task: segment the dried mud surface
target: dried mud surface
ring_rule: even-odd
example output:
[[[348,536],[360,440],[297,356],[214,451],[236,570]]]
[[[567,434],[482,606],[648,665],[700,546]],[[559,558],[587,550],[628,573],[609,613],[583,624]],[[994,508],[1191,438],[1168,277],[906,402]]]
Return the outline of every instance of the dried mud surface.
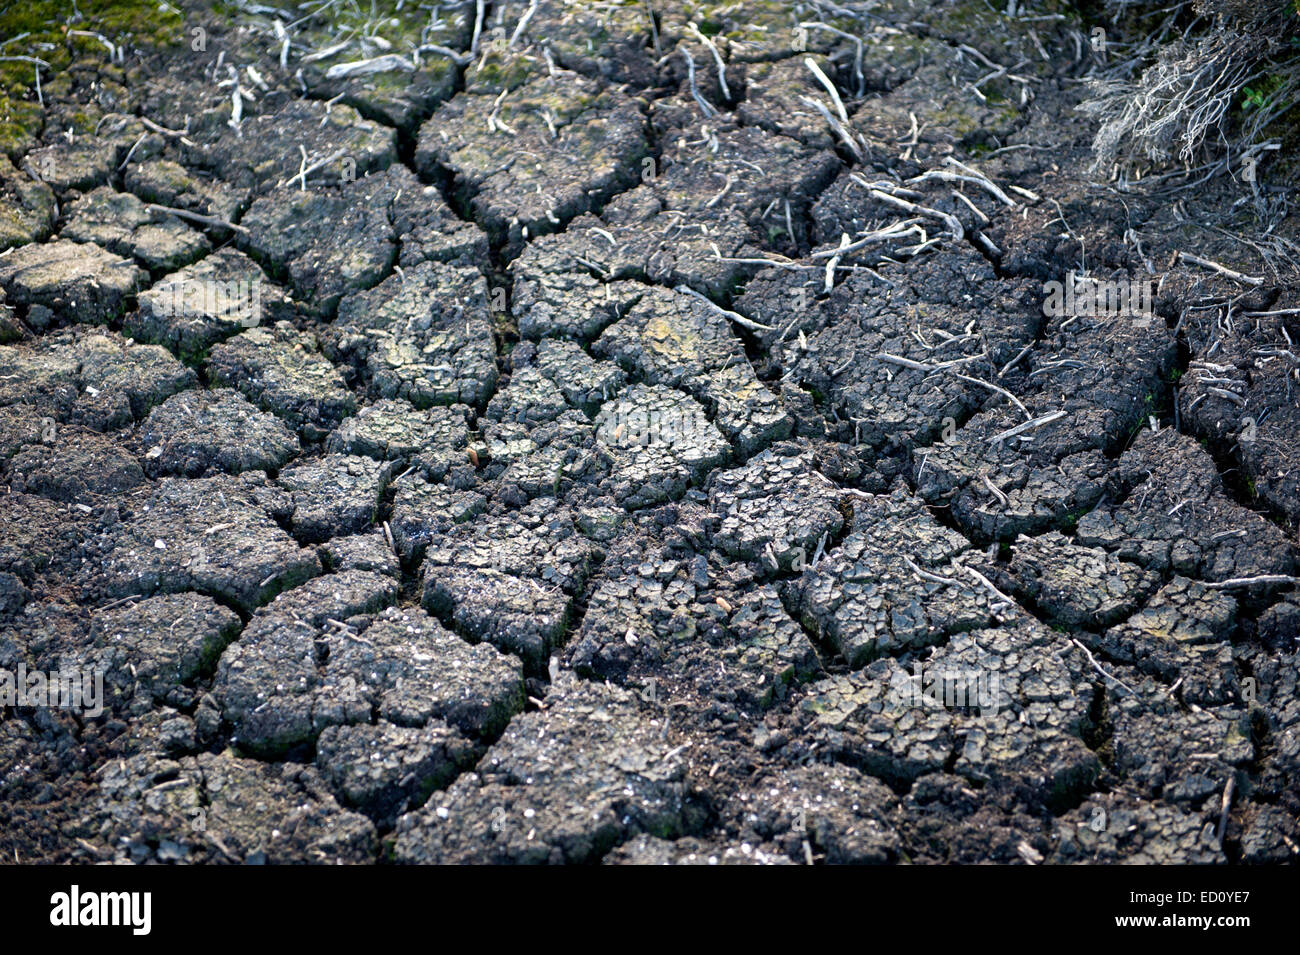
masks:
[[[1244,249],[1196,223],[1236,198],[1222,185],[1184,203],[1098,185],[1087,173],[1090,130],[1077,116],[1079,14],[1009,21],[983,4],[888,0],[861,48],[785,4],[594,4],[490,3],[476,57],[424,52],[416,70],[343,77],[328,67],[384,51],[379,46],[312,60],[331,32],[313,21],[282,48],[269,7],[179,5],[207,44],[131,53],[136,65],[48,92],[38,146],[0,168],[0,668],[102,672],[104,713],[13,705],[0,712],[0,855],[6,862],[803,864],[808,863],[1289,863],[1300,850],[1297,539],[1300,516],[1300,304],[1292,281],[1241,282],[1177,258],[1181,250],[1259,275]],[[1153,318],[1044,314],[1045,287],[1083,265],[1097,275],[1153,282]],[[473,43],[474,4],[421,13],[417,41],[463,52]],[[231,293],[256,287],[256,311],[231,306]],[[71,132],[78,110],[97,119],[96,136]],[[835,80],[843,119],[809,63]]]

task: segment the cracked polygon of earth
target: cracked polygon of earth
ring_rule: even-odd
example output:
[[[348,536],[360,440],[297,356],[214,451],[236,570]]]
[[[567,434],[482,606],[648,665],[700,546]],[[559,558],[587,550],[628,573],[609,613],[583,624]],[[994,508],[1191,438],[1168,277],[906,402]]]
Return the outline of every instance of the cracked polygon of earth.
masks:
[[[455,92],[458,71],[451,61],[435,53],[424,59],[416,58],[418,69],[339,78],[328,76],[330,68],[357,58],[355,49],[350,48],[338,54],[302,66],[302,76],[308,95],[315,99],[343,102],[385,126],[412,133],[419,122]],[[468,45],[468,27],[463,22],[450,29],[438,23],[427,23],[419,32],[422,44],[438,44],[452,48],[462,48]],[[333,46],[337,40],[329,32],[329,21],[318,21],[324,28],[313,32],[307,43],[318,49]]]
[[[96,650],[94,663],[104,669],[106,684],[125,694],[144,697],[163,703],[185,706],[191,703],[194,691],[189,687],[198,677],[210,673],[225,646],[238,634],[242,624],[237,614],[206,596],[190,593],[161,595],[127,605],[95,612],[90,631]]]
[[[1010,294],[1001,295],[990,309],[909,300],[905,291],[896,298],[870,277],[854,273],[824,301],[813,301],[817,291],[786,288],[784,295],[756,291],[742,299],[737,306],[781,327],[784,340],[777,344],[778,332],[768,334],[776,360],[771,367],[797,385],[822,395],[842,420],[840,439],[873,447],[906,447],[930,441],[942,431],[948,418],[952,427],[990,399],[990,390],[941,370],[917,370],[880,359],[883,353],[929,366],[954,361],[951,372],[988,380],[1033,337],[1039,320]],[[802,303],[807,306],[806,329],[791,333],[783,317]]]
[[[1225,864],[1227,858],[1214,834],[1215,824],[1209,813],[1189,811],[1180,806],[1140,801],[1124,793],[1092,794],[1086,801],[1057,820],[1053,832],[1057,848],[1050,861],[1057,864],[1213,865]]]
[[[448,205],[436,187],[423,184],[403,166],[394,166],[385,174],[386,190],[378,195],[381,200],[391,193],[389,215],[395,235],[401,246],[399,264],[405,269],[424,261],[454,261],[481,262],[487,258],[489,246],[488,237],[477,224],[460,219]]]
[[[147,132],[137,118],[120,114],[108,114],[95,135],[74,137],[71,141],[61,137],[52,144],[32,150],[24,159],[24,165],[30,168],[61,197],[71,190],[86,192],[106,183],[119,166],[126,153],[139,137]]]
[[[63,419],[72,413],[80,394],[78,373],[79,364],[73,347],[51,347],[44,338],[37,345],[0,345],[0,404],[35,424],[43,415]],[[40,430],[38,425],[34,431],[38,437]]]
[[[422,476],[414,475],[393,482],[395,488],[390,525],[398,552],[404,560],[416,560],[421,558],[430,541],[453,524],[468,522],[476,518],[486,510],[487,500],[483,494],[473,490],[456,488],[426,481]]]
[[[599,84],[580,75],[563,71],[551,76],[539,76],[498,100],[497,94],[459,93],[422,126],[414,159],[423,175],[435,175],[444,166],[456,176],[454,186],[472,208],[475,218],[492,234],[520,245],[526,228],[529,236],[555,231],[635,181],[640,172],[640,159],[648,153],[644,117],[635,102],[616,88],[601,89]]]
[[[644,542],[645,528],[624,526],[624,533],[615,540],[592,585],[586,612],[574,643],[564,655],[576,672],[583,677],[644,686],[682,678],[690,684],[690,671],[699,667],[698,659],[692,668],[691,652],[701,647],[700,628],[717,625],[725,616],[720,606],[710,599],[708,565],[705,557],[690,558]],[[708,663],[716,666],[715,650],[709,645],[704,654]],[[679,526],[689,526],[693,517],[678,512]],[[659,691],[666,697],[675,695],[672,689],[663,686]]]
[[[177,163],[167,159],[153,159],[142,162],[133,161],[124,172],[123,183],[127,191],[150,203],[176,208],[230,222],[234,222],[247,206],[248,191],[235,188],[221,181],[201,178]]]
[[[429,262],[390,277],[374,289],[346,297],[340,305],[334,346],[340,357],[353,361],[370,374],[374,391],[382,398],[402,398],[423,409],[436,404],[466,403],[482,408],[494,391],[498,375],[487,284],[476,268]]]
[[[1220,705],[1231,702],[1241,693],[1230,641],[1236,625],[1239,603],[1223,591],[1210,590],[1202,584],[1177,575],[1139,611],[1098,637],[1083,633],[1080,637],[1107,658],[1133,667],[1180,689],[1179,698],[1186,702],[1206,706]]]
[[[810,686],[802,710],[812,729],[839,757],[889,781],[909,781],[952,764],[953,772],[981,784],[1006,788],[1058,807],[1094,781],[1101,765],[1080,736],[1089,728],[1093,673],[1078,651],[1052,631],[1023,616],[1011,627],[960,633],[922,660],[919,656],[906,668],[893,658],[880,659],[864,669],[831,677]]]
[[[1300,595],[1293,593],[1285,596],[1259,615],[1257,623],[1259,640],[1270,650],[1288,650],[1295,634],[1300,633]]]
[[[903,149],[899,144],[912,142],[914,131],[918,144],[913,153],[920,160],[935,158],[957,147],[965,149],[1001,144],[1024,123],[1022,111],[1010,98],[1019,96],[1019,88],[1010,82],[996,83],[983,89],[990,96],[982,100],[969,95],[967,84],[952,81],[953,74],[973,76],[984,69],[974,61],[958,62],[959,53],[940,40],[930,40],[922,62],[910,78],[893,89],[887,97],[864,100],[850,118],[849,130],[863,135],[872,148],[873,155],[887,161],[896,158]]]
[[[282,492],[270,488],[259,471],[237,477],[222,476],[192,480],[165,478],[134,493],[127,501],[128,511],[120,522],[103,530],[97,545],[101,556],[90,565],[88,584],[101,586],[109,598],[195,590],[250,612],[280,591],[321,573],[319,559],[310,549],[300,548],[272,517],[289,513]]]
[[[575,522],[583,534],[593,541],[607,543],[615,537],[625,522],[627,515],[623,509],[615,506],[610,498],[605,496],[585,505],[579,505],[574,508]]]
[[[841,531],[844,523],[839,492],[829,480],[815,471],[812,454],[782,457],[770,449],[737,469],[715,473],[710,484],[710,507],[723,518],[713,540],[716,546],[733,558],[761,564],[769,571],[800,569],[813,558],[816,547]]]
[[[476,225],[458,220],[434,187],[421,184],[407,168],[398,165],[338,186],[280,190],[256,201],[241,222],[250,232],[241,238],[241,245],[278,273],[286,273],[298,296],[311,304],[318,314],[329,314],[343,295],[374,286],[400,258],[400,267],[408,269],[425,261],[480,260],[487,255],[487,238]]]
[[[260,411],[239,392],[228,388],[217,388],[209,391],[188,391],[173,396],[153,409],[141,424],[135,436],[146,469],[151,477],[173,474],[192,478],[216,471],[236,474],[251,470],[275,472],[300,452],[299,439],[280,419],[269,413]]]
[[[0,497],[0,516],[6,532],[0,538],[0,570],[31,584],[37,574],[52,569],[67,572],[80,563],[80,559],[69,556],[77,553],[87,532],[86,515],[71,505],[15,491]]]
[[[179,391],[190,387],[197,382],[195,374],[158,346],[136,344],[111,331],[69,330],[40,338],[30,345],[0,346],[0,406],[25,406],[34,418],[48,417],[82,425],[100,431],[118,428],[144,416],[151,407]]]
[[[1076,535],[1082,544],[1101,547],[1151,569],[1214,581],[1265,574],[1290,574],[1295,566],[1294,550],[1283,531],[1263,517],[1233,502],[1226,494],[1213,460],[1194,440],[1170,428],[1156,434],[1144,429],[1118,462],[1118,479],[1127,493],[1112,503],[1106,503],[1080,518]]]
[[[371,571],[395,578],[401,578],[401,566],[397,555],[383,533],[379,531],[334,538],[324,543],[319,549],[323,565],[329,572],[336,573],[348,570],[358,570]]]
[[[398,726],[382,721],[377,724],[360,724],[326,727],[317,740],[316,765],[342,805],[364,812],[382,826],[391,827],[398,815],[422,805],[433,791],[444,788],[461,771],[474,763],[483,749],[438,720],[419,727]]]
[[[727,321],[706,303],[686,295],[653,288],[620,320],[605,330],[594,346],[595,352],[639,373],[654,384],[682,388],[714,410],[714,424],[746,454],[751,454],[788,434],[793,424],[776,397],[759,381],[739,341],[728,326]]]
[[[877,92],[887,93],[911,78],[931,54],[934,40],[917,36],[909,32],[889,31],[864,37],[861,62],[861,83],[867,93]],[[858,62],[843,71],[843,84],[854,91],[859,87]],[[829,41],[834,35],[823,34]],[[827,70],[828,76],[835,75]]]
[[[1000,182],[1036,182],[1054,194],[1048,202],[1032,203],[1014,208],[986,203],[983,207],[993,221],[982,230],[1004,251],[999,261],[1003,274],[1032,278],[1035,282],[1064,281],[1087,245],[1094,274],[1100,279],[1126,279],[1136,285],[1147,277],[1146,269],[1136,251],[1112,244],[1115,217],[1124,215],[1123,200],[1117,197],[1102,197],[1053,184],[1053,166],[1060,167],[1062,160],[1082,163],[1090,148],[1091,140],[1077,141],[1087,128],[1078,126],[1075,136],[1062,139],[1063,117],[1074,109],[1075,98],[1070,94],[1058,108],[1061,117],[1028,126],[1013,137],[1010,144],[1034,148],[1018,148],[989,158],[980,168]],[[1162,294],[1179,295],[1173,290],[1188,279],[1187,273],[1175,268],[1160,278]],[[1078,224],[1069,234],[1055,228],[1059,214]]]
[[[739,122],[796,140],[817,149],[833,149],[835,142],[825,121],[816,111],[810,109],[801,97],[824,98],[825,89],[804,62],[811,58],[829,77],[836,73],[834,65],[825,57],[813,55],[809,57],[802,56],[771,62],[747,65],[743,74],[746,91],[745,97],[737,107],[736,115]]]
[[[474,21],[474,8],[449,8],[432,12],[400,5],[374,15],[360,8],[336,8],[330,16],[310,19],[299,25],[294,39],[306,49],[328,54],[318,58],[304,57],[293,82],[314,99],[348,103],[363,114],[404,133],[413,132],[415,124],[455,91],[459,71],[452,59],[426,49],[415,53],[410,49],[418,44],[436,45],[460,51],[469,48]],[[339,76],[342,66],[396,49],[401,50],[401,60],[407,60],[414,69],[400,68],[371,73],[362,71]],[[260,30],[254,56],[263,60],[279,57],[282,47],[272,31]],[[339,35],[361,33],[360,45],[339,43]]]
[[[18,248],[0,260],[0,284],[12,304],[48,309],[59,320],[66,323],[105,324],[121,315],[127,299],[144,285],[146,274],[132,263],[93,244],[61,239],[47,243],[26,245]]]
[[[254,617],[268,626],[277,622],[300,621],[312,628],[333,628],[353,617],[377,612],[393,604],[399,596],[399,590],[392,576],[372,571],[351,570],[338,573],[320,575],[281,593],[272,601],[258,610]]]
[[[603,403],[615,395],[626,383],[626,375],[618,366],[611,362],[593,360],[580,346],[572,342],[558,339],[545,339],[538,344],[536,351],[536,368],[559,388],[568,403],[594,417]]]
[[[270,327],[252,328],[212,348],[207,367],[212,383],[236,387],[256,404],[282,418],[308,441],[322,439],[345,418],[356,411],[356,397],[347,389],[339,372],[319,350],[316,336],[309,332],[299,332],[285,321]]]
[[[1025,343],[1036,336],[1041,326],[1039,291],[1029,282],[1000,280],[991,263],[971,247],[935,247],[915,261],[881,262],[876,270],[887,284],[852,271],[826,296],[823,270],[759,269],[734,302],[737,311],[772,328],[761,335],[762,344],[772,350],[802,330],[807,338],[840,321],[846,313],[869,317],[868,326],[886,321],[897,323],[899,318],[875,319],[874,314],[911,313],[915,306],[947,306],[940,314],[963,311],[984,324],[995,348],[1006,338]],[[852,236],[880,224],[851,192],[843,193],[847,184],[862,189],[845,174],[823,192],[812,210],[814,242],[821,246],[837,246],[844,232]],[[925,338],[928,344],[952,348],[966,343],[962,340],[945,345],[943,336]],[[898,242],[901,249],[911,238]]]
[[[728,615],[705,634],[711,644],[720,645],[718,655],[729,673],[726,678],[717,680],[716,696],[722,697],[732,692],[741,700],[761,710],[777,704],[787,696],[791,687],[810,678],[821,665],[816,650],[808,636],[788,614],[775,588],[765,585],[736,598]]]
[[[731,456],[731,446],[707,416],[704,407],[681,391],[661,385],[634,384],[622,390],[617,397],[603,404],[596,418],[596,438],[614,460],[610,476],[614,498],[629,510],[680,498],[690,485],[700,485],[712,469],[724,463]]]
[[[1282,324],[1285,319],[1264,318],[1226,337],[1226,347],[1215,353],[1213,362],[1194,361],[1180,382],[1179,399],[1184,418],[1195,432],[1221,447],[1231,447],[1241,464],[1242,476],[1256,496],[1293,522],[1300,522],[1300,470],[1296,466],[1291,438],[1300,431],[1300,416],[1294,396],[1300,360],[1295,359],[1291,343],[1300,333],[1293,321],[1289,327]],[[1211,388],[1237,395],[1245,404],[1212,392]]]
[[[199,359],[212,346],[268,319],[274,323],[292,316],[290,299],[283,289],[268,280],[258,265],[243,253],[231,247],[225,247],[195,263],[166,276],[139,296],[137,310],[127,315],[123,325],[126,333],[139,340],[164,345],[187,360]]]
[[[11,488],[41,495],[60,501],[85,503],[101,495],[119,495],[145,482],[145,475],[134,455],[120,447],[112,438],[73,425],[57,428],[54,440],[49,445],[38,440],[30,442],[6,461],[0,461],[0,473]]]
[[[757,237],[740,212],[728,207],[706,215],[696,211],[666,210],[663,200],[651,186],[641,186],[611,203],[604,212],[605,231],[614,235],[618,244],[612,247],[598,231],[575,232],[571,244],[585,243],[587,247],[574,250],[602,269],[613,269],[613,274],[641,278],[669,288],[684,284],[717,300],[724,300],[755,271],[755,264],[741,260],[763,256]]]
[[[1052,318],[1045,332],[1048,348],[1021,367],[1034,368],[1032,395],[1020,395],[1035,414],[1054,409],[1047,404],[1054,399],[1060,407],[1063,399],[1074,427],[1094,436],[1095,445],[1112,449],[1131,436],[1133,428],[1155,414],[1155,396],[1161,393],[1175,361],[1176,349],[1172,333],[1154,318],[1078,317]],[[1002,383],[1010,389],[1015,385],[1032,390],[1010,376]]]
[[[553,683],[544,711],[526,713],[513,720],[473,773],[464,774],[422,809],[398,819],[396,857],[402,862],[593,862],[623,840],[641,832],[667,838],[681,834],[688,784],[686,755],[662,734],[658,719],[648,718],[630,691],[578,681],[569,674]]]
[[[274,113],[245,118],[237,131],[226,126],[215,127],[209,141],[186,149],[186,162],[212,172],[235,187],[262,191],[297,176],[302,165],[301,147],[307,151],[307,166],[340,152],[344,154],[308,176],[315,182],[342,182],[349,173],[359,178],[369,172],[384,169],[396,160],[396,139],[394,131],[362,118],[352,107],[341,104],[328,105],[310,100],[291,100]],[[296,180],[290,188],[298,189]]]
[[[425,552],[422,575],[424,607],[472,639],[490,642],[507,652],[516,653],[533,667],[540,666],[563,636],[574,598],[580,591],[599,551],[579,533],[570,510],[550,498],[539,498],[520,510],[435,529]]]
[[[1022,400],[1032,417],[1064,411],[1066,416],[1014,437],[993,442],[996,435],[1026,422],[1027,416],[1000,395],[992,395],[984,409],[944,441],[911,452],[918,493],[932,505],[948,505],[955,520],[972,534],[1004,539],[1043,530],[1078,518],[1101,499],[1114,466],[1106,453],[1118,447],[1155,413],[1154,400],[1175,358],[1174,342],[1165,328],[1141,327],[1128,320],[1077,317],[1055,322],[1041,358],[1035,358],[1033,378],[1016,369],[999,383]],[[1005,507],[987,487],[985,477],[1009,499]]]
[[[1254,762],[1256,755],[1248,711],[1228,706],[1190,709],[1169,694],[1167,686],[1149,678],[1141,678],[1125,667],[1113,671],[1127,686],[1108,685],[1107,713],[1112,733],[1113,769],[1147,798],[1197,805],[1214,795],[1215,806],[1227,780]]]
[[[1284,863],[1290,861],[1292,854],[1291,849],[1300,833],[1295,818],[1283,808],[1276,806],[1264,805],[1258,807],[1245,827],[1241,837],[1241,861],[1246,864]]]
[[[885,210],[863,200],[869,193],[858,180],[868,181],[857,171],[851,168],[843,171],[817,198],[809,212],[813,225],[812,241],[819,246],[838,245],[841,235],[848,234],[851,238],[876,227]],[[810,289],[809,295],[814,294],[820,283],[815,275],[809,277],[784,275],[781,270],[767,273],[778,279],[800,278]],[[762,289],[760,284],[746,289],[745,298],[749,298],[753,292]],[[991,274],[991,265],[985,260],[978,263]],[[855,282],[851,274],[845,284]],[[890,290],[884,290],[882,294],[889,295]],[[764,273],[759,273],[759,278],[764,277]]]
[[[336,186],[313,186],[306,190],[280,189],[255,201],[240,222],[248,231],[240,234],[239,246],[277,275],[286,275],[298,299],[319,315],[330,315],[344,294],[376,285],[392,267],[398,254],[386,200],[390,191],[384,173]]]
[[[1283,653],[1274,658],[1257,658],[1253,669],[1266,719],[1268,742],[1259,780],[1260,795],[1282,800],[1294,807],[1294,780],[1300,769],[1300,698],[1297,694],[1297,685],[1300,680],[1300,657],[1294,653]],[[1295,634],[1292,629],[1287,636]]]
[[[510,266],[513,281],[511,311],[522,337],[535,339],[551,336],[589,342],[644,293],[645,287],[637,282],[616,280],[621,272],[611,271],[597,279],[579,259],[591,261],[598,239],[594,217],[583,216],[562,233],[542,236],[527,245]]]
[[[463,405],[418,409],[402,399],[382,399],[344,421],[326,440],[326,449],[331,452],[367,456],[380,461],[409,462],[419,467],[429,480],[439,482],[451,469],[469,460],[466,449],[469,441],[467,417],[469,409]]]
[[[504,16],[500,36],[510,50],[509,42],[525,15],[529,18],[515,50],[527,44],[542,44],[562,68],[617,85],[626,83],[637,89],[655,85],[651,23],[645,10],[634,5],[585,5],[543,0],[539,3],[508,3],[501,5]],[[467,85],[473,83],[486,89],[494,85],[506,85],[519,69],[515,62],[508,60],[500,66],[489,61],[490,69],[480,70],[471,67],[467,72]],[[497,51],[497,34],[483,44],[490,51]],[[530,72],[543,72],[546,65],[534,62]]]
[[[817,194],[833,180],[841,165],[833,152],[808,148],[794,139],[749,126],[720,129],[713,137],[697,136],[694,131],[681,131],[664,146],[662,171],[651,183],[666,212],[683,212],[698,220],[711,220],[732,210],[761,232],[767,228],[764,213],[770,206],[790,203],[793,215],[801,219]],[[783,207],[779,218],[770,222],[785,221]]]
[[[991,444],[990,437],[1025,421],[1025,416],[1000,408],[993,412],[977,414],[952,444],[941,442],[913,453],[918,493],[935,506],[950,506],[954,517],[971,535],[1006,539],[1021,533],[1033,533],[1069,521],[1088,510],[1102,497],[1111,467],[1101,450],[1085,447],[1061,455],[1077,434],[1064,419],[1041,426],[1031,442],[1003,441]],[[1004,507],[982,481],[984,475],[1009,499]]]
[[[814,196],[832,180],[838,163],[833,153],[810,150],[793,140],[752,129],[725,129],[710,138],[678,137],[664,153],[662,171],[646,166],[644,183],[612,200],[599,216],[581,216],[563,234],[530,244],[511,268],[517,279],[512,306],[523,335],[544,334],[591,337],[612,302],[600,303],[593,271],[610,286],[607,296],[621,312],[627,307],[626,297],[636,290],[617,280],[642,279],[670,287],[684,283],[719,300],[730,294],[741,280],[756,271],[755,265],[734,260],[758,256],[773,234],[786,234],[789,222],[801,222]],[[547,309],[540,318],[530,315],[540,301]],[[789,221],[784,213],[787,201],[792,212]]]
[[[614,544],[595,581],[577,639],[566,655],[577,673],[597,679],[611,679],[653,690],[656,698],[712,712],[759,714],[787,697],[792,686],[810,677],[818,665],[816,653],[807,635],[787,613],[774,587],[764,585],[741,593],[712,578],[706,557],[668,548],[647,547],[631,533]],[[698,504],[693,515],[681,508],[678,527],[684,528],[701,519]]]
[[[1038,38],[1038,31],[1049,29],[1033,21],[1007,20],[1000,12],[981,3],[950,3],[945,0],[926,0],[920,4],[905,0],[886,0],[879,12],[882,17],[894,18],[901,15],[909,21],[908,25],[927,37],[944,38],[939,47],[951,55],[957,43],[975,48],[987,58],[1001,62],[1014,62],[1029,58],[1031,51],[1036,52],[1036,43],[1063,39],[1059,33]],[[1028,69],[1031,74],[1038,68],[1039,55]],[[1060,22],[1059,30],[1067,30],[1068,19]]]
[[[972,577],[960,572],[955,563],[971,546],[960,534],[937,523],[921,501],[900,488],[889,495],[854,498],[850,529],[838,547],[831,548],[813,564],[814,552],[805,544],[807,567],[800,582],[800,613],[805,623],[834,647],[854,669],[883,654],[894,654],[936,643],[953,634],[991,625],[995,617],[989,596]],[[925,572],[952,580],[946,585],[919,576],[904,560],[909,559]]]
[[[15,168],[7,156],[0,155],[0,252],[14,247],[44,240],[51,234],[56,220],[56,211],[53,193],[47,184],[32,178]]]
[[[293,532],[300,540],[314,542],[361,532],[371,526],[392,474],[393,464],[355,455],[328,454],[320,458],[291,465],[279,474],[279,483],[290,492],[294,508],[290,517]]]
[[[523,705],[523,677],[520,662],[486,645],[469,645],[420,610],[390,607],[372,617],[357,616],[397,599],[397,582],[375,574],[352,571],[337,575],[334,614],[316,610],[305,620],[273,604],[261,611],[223,656],[214,690],[225,717],[234,727],[240,745],[261,755],[273,756],[314,739],[326,726],[368,723],[374,714],[393,724],[417,728],[441,721],[472,737],[493,737]],[[320,578],[316,591],[328,588],[331,577]]]
[[[524,424],[512,421],[498,422],[489,420],[483,426],[484,447],[490,460],[482,473],[485,479],[495,478],[503,492],[518,492],[528,499],[544,496],[565,498],[576,484],[596,485],[609,474],[612,458],[597,441],[594,427],[583,413],[575,410],[566,410],[554,419],[529,428]]]
[[[93,242],[116,254],[134,259],[151,271],[174,271],[196,260],[212,248],[205,237],[175,217],[149,211],[141,200],[130,193],[118,192],[105,185],[94,190],[72,203],[66,211],[68,221],[59,234],[61,238],[82,242]]]
[[[480,51],[474,61],[468,64],[461,72],[464,92],[477,96],[489,96],[493,99],[504,92],[517,89],[529,82],[547,74],[549,70],[543,55],[539,56],[535,47],[531,50],[519,45],[512,48],[502,26],[491,27],[490,32],[485,24],[484,33],[480,40]]]
[[[228,647],[221,657],[212,691],[224,719],[233,729],[235,745],[260,756],[274,756],[313,739],[324,726],[352,722],[369,722],[372,705],[356,685],[355,674],[349,683],[332,683],[321,664],[326,631],[345,630],[351,634],[349,618],[378,611],[396,602],[399,587],[394,579],[373,572],[347,571],[308,580],[303,586],[285,592],[253,616],[237,642]]]
[[[798,26],[802,18],[798,10],[782,3],[763,3],[740,6],[724,3],[665,8],[660,17],[660,42],[666,51],[674,44],[698,44],[698,38],[688,25],[691,20],[698,21],[699,28],[716,43],[727,61],[746,63],[785,59],[805,52],[828,53],[838,41],[833,35],[821,30],[799,31]],[[831,16],[827,22],[843,29],[850,29],[852,21]],[[697,46],[692,50],[697,60],[697,69],[705,66],[700,55],[706,52]]]
[[[470,645],[442,627],[437,621],[418,609],[391,609],[383,614],[364,632],[369,644],[344,639],[345,645],[334,648],[330,666],[353,669],[358,675],[379,672],[384,683],[376,702],[379,715],[398,725],[419,726],[438,718],[474,738],[491,738],[500,733],[524,704],[523,670],[519,660],[486,644]]]
[[[758,779],[739,804],[743,809],[740,821],[745,842],[754,842],[801,863],[805,862],[804,845],[827,864],[888,864],[898,862],[905,844],[897,828],[898,798],[885,784],[846,765],[814,765],[793,767]]]
[[[271,766],[228,753],[204,753],[172,761],[151,752],[106,763],[96,776],[94,819],[99,825],[96,835],[111,847],[112,855],[121,862],[186,862],[334,864],[372,862],[378,847],[374,824],[363,815],[341,809],[313,768],[288,763]]]
[[[1081,737],[1092,728],[1091,705],[1093,672],[1075,649],[1045,627],[1031,624],[1013,631],[982,630],[961,634],[931,657],[930,664],[974,673],[990,653],[1004,656],[1005,668],[998,676],[999,684],[1010,682],[1011,692],[1022,694],[1009,709],[1001,709],[990,719],[984,715],[959,721],[965,731],[953,771],[977,782],[1005,785],[1044,802],[1058,812],[1094,785],[1101,772],[1101,761]]]
[[[1025,595],[1054,622],[1073,629],[1107,627],[1129,617],[1160,584],[1160,576],[1134,564],[1120,560],[1103,550],[1078,546],[1058,532],[1053,531],[1036,538],[1020,536],[1014,543],[1011,561],[1005,572],[1018,592]]]
[[[531,427],[553,420],[568,409],[568,403],[555,382],[536,368],[529,366],[515,368],[506,387],[498,391],[488,405],[485,417],[495,421],[519,423]]]
[[[151,408],[172,395],[196,384],[197,377],[193,370],[182,365],[165,349],[159,346],[133,343],[113,332],[69,336],[66,340],[75,340],[83,398],[74,416],[90,426],[113,427],[143,418]]]
[[[227,129],[233,112],[232,96],[230,90],[220,89],[199,71],[197,76],[187,70],[170,72],[163,80],[146,79],[140,92],[141,114],[166,127],[177,130],[188,128],[192,134],[190,140],[212,140],[219,136],[223,127]],[[277,106],[285,101],[283,93],[278,90],[265,104],[244,100],[244,113],[259,111],[266,105]],[[201,164],[192,162],[187,151],[174,148],[168,153],[188,166]],[[234,52],[238,34],[227,34],[223,39],[223,47],[228,43],[228,59]],[[212,171],[206,167],[201,167],[205,175],[212,175]]]

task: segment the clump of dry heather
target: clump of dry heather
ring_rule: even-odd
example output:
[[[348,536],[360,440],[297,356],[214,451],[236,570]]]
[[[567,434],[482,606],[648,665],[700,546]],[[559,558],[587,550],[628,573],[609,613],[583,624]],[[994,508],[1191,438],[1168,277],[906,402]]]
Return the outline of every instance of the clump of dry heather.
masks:
[[[1091,80],[1091,97],[1079,108],[1102,123],[1094,139],[1095,168],[1109,168],[1117,164],[1177,162],[1188,168],[1210,162],[1224,167],[1264,148],[1270,132],[1300,100],[1300,0],[1193,0],[1174,9],[1160,3],[1159,37],[1136,47],[1135,55],[1146,63],[1136,70],[1133,57]],[[1125,0],[1111,0],[1123,14],[1138,13],[1147,5]]]

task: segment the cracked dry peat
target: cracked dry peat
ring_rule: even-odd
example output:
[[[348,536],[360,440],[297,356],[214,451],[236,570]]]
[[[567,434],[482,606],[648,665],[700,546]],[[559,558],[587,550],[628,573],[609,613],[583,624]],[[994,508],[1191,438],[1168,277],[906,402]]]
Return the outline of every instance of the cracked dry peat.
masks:
[[[1047,0],[996,13],[982,2],[320,4],[81,2],[0,11],[0,695],[0,855],[23,862],[1291,862],[1300,844],[1297,541],[1300,512],[1300,306],[1288,257],[1297,229],[1277,198],[1287,167],[1261,146],[1257,181],[1219,175],[1175,194],[1162,172],[1103,183],[1091,172],[1093,128],[1076,114],[1088,78],[1117,65],[1091,43],[1094,27],[1133,45],[1147,21]],[[103,710],[29,703],[12,683],[19,671],[97,676]],[[1149,304],[1043,308],[1054,287],[1150,282]]]

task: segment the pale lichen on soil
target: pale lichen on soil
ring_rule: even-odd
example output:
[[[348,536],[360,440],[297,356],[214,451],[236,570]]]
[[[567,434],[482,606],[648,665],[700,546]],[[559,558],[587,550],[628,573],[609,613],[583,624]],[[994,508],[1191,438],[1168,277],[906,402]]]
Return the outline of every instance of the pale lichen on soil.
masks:
[[[102,712],[12,701],[0,708],[0,856],[7,862],[1286,863],[1299,853],[1300,298],[1287,254],[1298,232],[1267,176],[1286,175],[1289,159],[1179,192],[1091,170],[1093,126],[1075,110],[1105,55],[1092,43],[1098,25],[1123,49],[1129,27],[1093,3],[874,2],[326,2],[28,1],[0,13],[0,675],[67,670],[103,680]],[[1151,311],[1043,307],[1052,287],[1083,275],[1118,288],[1149,283]]]

